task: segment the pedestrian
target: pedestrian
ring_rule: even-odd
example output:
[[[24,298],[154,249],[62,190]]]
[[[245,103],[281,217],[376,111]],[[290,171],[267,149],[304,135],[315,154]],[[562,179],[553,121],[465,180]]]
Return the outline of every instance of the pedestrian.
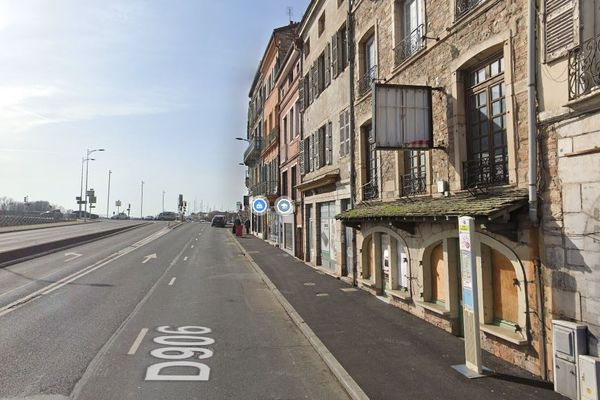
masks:
[[[244,224],[246,229],[246,234],[249,235],[250,233],[250,221],[251,220],[247,219]]]

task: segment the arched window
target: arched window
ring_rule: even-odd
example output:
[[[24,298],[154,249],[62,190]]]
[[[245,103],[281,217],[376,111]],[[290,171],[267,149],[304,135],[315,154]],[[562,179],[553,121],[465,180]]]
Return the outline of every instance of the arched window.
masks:
[[[516,275],[514,268],[511,262],[499,252],[492,249],[490,253],[491,257],[491,275],[493,298],[493,320],[496,325],[507,325],[510,327],[514,327],[518,320],[517,286],[515,285]]]
[[[443,244],[441,243],[433,248],[431,252],[431,296],[430,301],[433,303],[441,304],[445,303],[445,296],[446,274],[444,260]]]

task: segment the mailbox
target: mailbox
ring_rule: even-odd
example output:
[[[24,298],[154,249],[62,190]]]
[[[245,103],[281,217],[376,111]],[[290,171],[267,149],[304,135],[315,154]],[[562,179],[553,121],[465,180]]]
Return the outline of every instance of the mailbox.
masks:
[[[552,320],[553,334],[553,346],[554,350],[553,354],[554,368],[554,387],[555,391],[573,400],[579,400],[579,391],[578,366],[579,356],[587,354],[587,326],[583,324],[559,320]]]

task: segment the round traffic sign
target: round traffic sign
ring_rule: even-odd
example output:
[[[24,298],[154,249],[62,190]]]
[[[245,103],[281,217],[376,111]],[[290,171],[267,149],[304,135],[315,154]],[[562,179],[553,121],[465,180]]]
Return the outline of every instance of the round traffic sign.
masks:
[[[275,207],[279,215],[288,215],[293,214],[294,210],[294,205],[292,201],[286,197],[281,196],[277,201],[276,200]]]
[[[264,214],[267,212],[269,204],[267,199],[261,196],[257,197],[255,197],[252,201],[251,207],[253,212],[254,213],[260,215]]]

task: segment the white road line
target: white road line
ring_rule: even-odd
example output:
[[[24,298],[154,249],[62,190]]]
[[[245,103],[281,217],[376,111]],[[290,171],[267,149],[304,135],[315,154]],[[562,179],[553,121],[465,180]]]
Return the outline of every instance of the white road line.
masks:
[[[187,261],[188,259],[188,258],[186,255],[184,258],[184,261]]]
[[[174,282],[176,279],[176,277],[173,277],[170,281],[168,285],[171,286],[172,286]]]
[[[142,328],[140,332],[135,340],[132,345],[127,354],[130,355],[134,355],[139,347],[144,337],[147,333],[148,332],[148,328]]]

